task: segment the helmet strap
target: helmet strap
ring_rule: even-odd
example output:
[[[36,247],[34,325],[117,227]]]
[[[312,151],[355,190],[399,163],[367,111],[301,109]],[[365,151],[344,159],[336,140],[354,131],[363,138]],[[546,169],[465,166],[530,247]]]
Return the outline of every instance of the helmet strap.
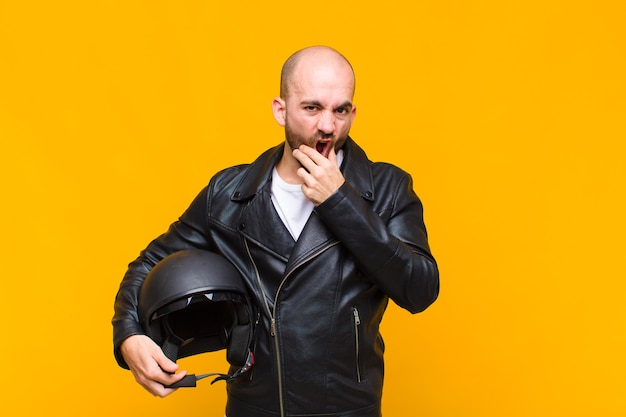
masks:
[[[173,333],[169,320],[165,319],[163,323],[168,335],[163,343],[162,350],[166,357],[174,362],[176,362],[178,358],[179,347],[183,344],[184,340]]]
[[[232,381],[241,375],[249,371],[254,363],[254,354],[250,351],[248,351],[248,357],[244,366],[234,373],[232,375],[219,373],[210,373],[198,375],[192,374],[187,374],[179,381],[171,385],[166,385],[165,388],[196,387],[196,382],[210,376],[217,376],[211,383],[211,385],[218,381],[224,380],[224,381],[228,382]]]

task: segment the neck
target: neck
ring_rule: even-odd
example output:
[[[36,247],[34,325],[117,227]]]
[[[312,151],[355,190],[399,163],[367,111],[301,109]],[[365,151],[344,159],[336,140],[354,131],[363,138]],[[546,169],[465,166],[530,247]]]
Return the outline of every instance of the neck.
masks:
[[[297,175],[297,171],[301,166],[300,164],[294,157],[291,149],[287,142],[285,142],[284,147],[284,151],[282,157],[276,165],[277,172],[281,179],[286,182],[290,184],[302,184],[302,179]]]

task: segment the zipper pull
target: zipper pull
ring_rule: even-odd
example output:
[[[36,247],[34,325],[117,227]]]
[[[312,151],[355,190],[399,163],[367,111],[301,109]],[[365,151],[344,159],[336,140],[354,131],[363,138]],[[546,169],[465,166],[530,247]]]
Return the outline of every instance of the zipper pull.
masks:
[[[275,320],[273,317],[271,320],[271,333],[270,331],[271,336],[276,336],[276,331]]]
[[[353,312],[355,321],[355,325],[360,325],[360,318],[359,313],[356,307],[353,307]]]

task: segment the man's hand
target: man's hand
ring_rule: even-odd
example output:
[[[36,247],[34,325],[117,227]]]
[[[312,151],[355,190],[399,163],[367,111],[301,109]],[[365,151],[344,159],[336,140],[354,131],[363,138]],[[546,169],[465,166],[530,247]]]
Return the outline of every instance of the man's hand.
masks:
[[[138,383],[155,396],[164,397],[175,391],[175,389],[169,388],[165,388],[165,385],[170,385],[180,380],[186,375],[186,371],[182,371],[175,373],[178,369],[178,365],[166,357],[159,346],[147,336],[141,335],[133,335],[124,340],[120,347],[120,351]]]
[[[298,169],[297,174],[303,181],[302,189],[306,197],[313,202],[315,206],[319,205],[339,189],[345,180],[337,164],[337,158],[334,148],[330,150],[328,160],[315,149],[308,146],[302,145],[293,151],[293,155],[300,163],[302,167]]]

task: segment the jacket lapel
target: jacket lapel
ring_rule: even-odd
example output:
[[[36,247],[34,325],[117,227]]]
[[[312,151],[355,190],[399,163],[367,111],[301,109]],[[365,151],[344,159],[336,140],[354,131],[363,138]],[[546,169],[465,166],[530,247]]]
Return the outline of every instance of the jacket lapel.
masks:
[[[280,257],[286,262],[290,255],[294,246],[295,242],[276,211],[271,200],[269,185],[259,193],[251,200],[242,214],[240,230],[246,237],[258,245]]]
[[[317,254],[330,245],[337,242],[337,239],[321,220],[315,211],[313,211],[303,229],[298,240],[294,246],[284,274],[289,274],[292,269],[296,268],[301,264]]]

